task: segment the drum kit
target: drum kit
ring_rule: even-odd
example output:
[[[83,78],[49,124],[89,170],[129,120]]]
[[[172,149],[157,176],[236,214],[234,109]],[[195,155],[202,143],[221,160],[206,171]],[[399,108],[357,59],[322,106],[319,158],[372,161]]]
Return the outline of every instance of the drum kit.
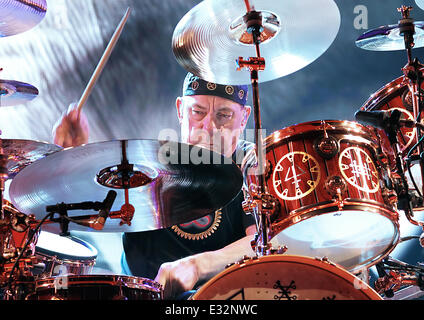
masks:
[[[65,149],[45,142],[0,139],[0,198],[1,202],[0,233],[0,293],[3,300],[79,300],[83,299],[120,300],[162,300],[164,295],[161,285],[150,279],[130,276],[91,274],[98,252],[92,245],[70,235],[70,231],[105,232],[139,232],[164,228],[194,220],[226,205],[242,190],[244,194],[243,210],[255,217],[258,232],[252,243],[255,255],[234,263],[207,282],[192,296],[191,300],[234,299],[263,299],[267,300],[326,299],[380,300],[407,286],[417,286],[424,291],[424,267],[409,265],[388,256],[400,242],[399,217],[403,211],[410,223],[423,229],[424,223],[414,219],[414,212],[423,209],[424,176],[422,122],[422,65],[412,55],[412,49],[424,46],[420,31],[424,23],[410,19],[411,6],[399,8],[402,17],[398,24],[370,30],[358,38],[355,45],[367,51],[406,50],[408,59],[403,75],[376,92],[356,113],[356,121],[320,120],[293,125],[263,138],[258,84],[285,76],[303,68],[317,59],[330,47],[340,28],[340,14],[333,0],[308,0],[284,2],[256,0],[204,0],[189,11],[176,26],[172,39],[172,48],[178,63],[188,71],[210,82],[252,85],[256,148],[247,154],[240,168],[228,159],[199,147],[170,141],[138,140],[109,141]],[[43,19],[47,10],[46,1],[0,1],[0,34],[5,37],[29,30]],[[38,95],[38,90],[29,84],[0,79],[0,106],[10,106],[29,102]],[[373,284],[359,277],[375,266],[380,278]],[[3,197],[6,181],[10,181],[10,202]],[[195,154],[208,161],[196,163],[188,154]]]

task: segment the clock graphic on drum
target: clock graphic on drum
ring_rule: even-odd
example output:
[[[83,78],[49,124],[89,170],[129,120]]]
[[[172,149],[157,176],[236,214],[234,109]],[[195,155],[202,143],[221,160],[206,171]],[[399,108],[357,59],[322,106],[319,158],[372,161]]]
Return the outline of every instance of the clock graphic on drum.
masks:
[[[302,198],[314,191],[320,181],[321,173],[318,161],[311,155],[305,152],[297,151],[293,151],[283,156],[277,163],[273,172],[273,179],[272,179],[274,190],[279,197],[284,200],[297,200]]]
[[[365,150],[357,147],[348,147],[340,154],[339,161],[339,167],[343,176],[348,183],[362,191],[370,193],[374,193],[378,191],[379,187],[379,176],[373,160]]]

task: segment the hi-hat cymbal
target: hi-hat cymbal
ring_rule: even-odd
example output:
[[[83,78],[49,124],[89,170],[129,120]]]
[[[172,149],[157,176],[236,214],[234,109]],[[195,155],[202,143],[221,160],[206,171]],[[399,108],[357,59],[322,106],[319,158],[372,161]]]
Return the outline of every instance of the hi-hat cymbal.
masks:
[[[245,1],[239,0],[205,0],[189,11],[180,21],[174,31],[172,42],[173,51],[178,62],[188,71],[208,81],[223,84],[250,84],[250,72],[246,70],[237,71],[236,61],[240,56],[245,59],[256,56],[255,46],[251,42],[243,17],[247,12]],[[259,82],[269,81],[290,74],[303,68],[317,59],[330,47],[338,32],[340,25],[340,15],[337,5],[331,0],[301,0],[283,1],[249,0],[251,9],[262,13],[262,25],[264,29],[261,36],[263,42],[260,47],[261,55],[265,60],[267,68],[259,74]]]
[[[405,42],[404,38],[400,33],[398,24],[394,24],[392,25],[382,26],[375,29],[370,30],[362,34],[355,42],[358,47],[362,49],[373,51],[394,51],[405,50]],[[414,42],[414,48],[419,48],[424,46],[424,21],[417,21],[413,23],[415,27]]]
[[[0,0],[0,38],[19,34],[31,29],[40,23],[44,18],[46,14],[47,8],[46,0]]]
[[[160,229],[187,222],[204,216],[224,206],[234,198],[242,188],[242,173],[234,162],[208,150],[194,146],[172,142],[149,140],[124,140],[95,143],[63,150],[38,161],[22,170],[11,182],[9,190],[10,199],[15,207],[23,213],[32,214],[40,221],[46,214],[46,207],[60,203],[72,204],[89,201],[100,202],[104,200],[108,192],[113,188],[117,193],[111,212],[119,211],[126,201],[123,185],[123,174],[122,165],[125,161],[130,165],[128,197],[130,204],[136,209],[130,225],[120,225],[121,220],[108,218],[102,232],[134,232]],[[97,214],[91,210],[68,211],[68,216],[72,218]],[[47,223],[42,230],[59,233],[59,225]],[[91,231],[87,227],[81,226],[71,222],[68,230]]]
[[[7,157],[7,166],[9,179],[13,179],[22,169],[28,166],[36,161],[62,149],[60,146],[39,141],[26,140],[18,139],[1,139],[1,143],[3,150],[4,155]]]
[[[4,107],[13,106],[17,105],[24,104],[32,100],[38,96],[38,89],[31,85],[26,83],[10,80],[0,80],[0,107]]]

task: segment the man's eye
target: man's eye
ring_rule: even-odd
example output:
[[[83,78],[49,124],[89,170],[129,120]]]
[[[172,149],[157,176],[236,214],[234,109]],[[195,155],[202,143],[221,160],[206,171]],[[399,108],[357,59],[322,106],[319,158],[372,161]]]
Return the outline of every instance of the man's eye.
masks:
[[[218,117],[222,118],[223,119],[230,119],[232,116],[232,114],[228,114],[218,113]]]
[[[193,108],[192,113],[198,115],[202,115],[205,113],[203,111],[195,110]]]

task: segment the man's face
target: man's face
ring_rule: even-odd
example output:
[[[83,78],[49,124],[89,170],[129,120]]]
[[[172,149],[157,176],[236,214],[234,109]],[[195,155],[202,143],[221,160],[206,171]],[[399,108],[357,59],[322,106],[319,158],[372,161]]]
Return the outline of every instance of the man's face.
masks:
[[[231,100],[216,96],[202,95],[197,95],[193,96],[186,96],[178,98],[176,103],[179,121],[181,126],[181,142],[196,145],[206,148],[221,154],[227,157],[231,157],[237,146],[238,139],[245,128],[251,111],[250,106],[243,106]]]

